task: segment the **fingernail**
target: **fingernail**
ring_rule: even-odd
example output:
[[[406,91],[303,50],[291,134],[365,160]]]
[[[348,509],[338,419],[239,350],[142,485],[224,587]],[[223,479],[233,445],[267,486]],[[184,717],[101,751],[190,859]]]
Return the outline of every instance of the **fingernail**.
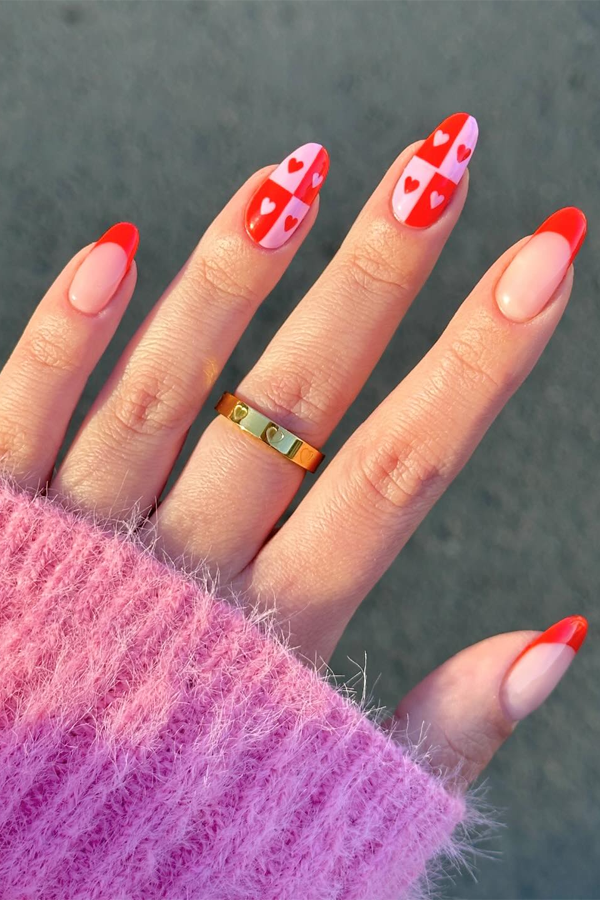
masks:
[[[540,706],[557,685],[571,664],[586,636],[588,624],[583,616],[571,616],[560,621],[536,638],[525,648],[512,665],[503,683],[500,694],[505,713],[510,721],[520,721]]]
[[[456,113],[443,121],[422,145],[406,166],[394,190],[392,201],[393,213],[400,222],[418,228],[425,228],[433,224],[446,208],[472,157],[478,139],[478,126],[475,118],[465,113]]]
[[[329,165],[329,155],[322,145],[315,143],[307,143],[293,152],[277,167],[256,192],[249,204],[246,213],[246,228],[250,236],[255,242],[268,249],[275,249],[285,244],[294,233],[309,211],[327,176]]]
[[[587,225],[585,214],[575,207],[567,207],[556,212],[545,221],[517,254],[499,280],[496,290],[496,299],[500,309],[506,317],[513,321],[522,322],[532,319],[542,311],[562,281],[568,269],[582,245],[585,238]]]
[[[69,300],[76,309],[87,314],[97,314],[109,303],[130,267],[138,247],[139,239],[139,231],[133,224],[122,222],[111,227],[96,243],[75,274],[69,292]]]

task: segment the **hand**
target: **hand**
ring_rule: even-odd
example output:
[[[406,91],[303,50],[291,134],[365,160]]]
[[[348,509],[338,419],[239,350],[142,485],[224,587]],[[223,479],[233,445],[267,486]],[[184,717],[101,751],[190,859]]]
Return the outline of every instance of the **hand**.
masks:
[[[585,235],[585,217],[573,208],[554,214],[537,232],[506,251],[473,289],[437,343],[344,445],[282,528],[272,533],[302,482],[305,470],[219,415],[206,429],[174,487],[157,503],[188,430],[255,310],[280,278],[314,222],[329,159],[320,145],[308,144],[281,163],[254,174],[219,215],[127,347],[56,472],[53,467],[82,388],[117,327],[135,288],[137,230],[123,223],[73,257],[42,300],[0,377],[0,448],[6,467],[25,489],[44,487],[65,501],[113,519],[136,516],[141,535],[169,557],[207,565],[224,583],[264,609],[276,604],[273,615],[303,659],[327,661],[354,611],[470,456],[495,416],[534,366],[566,307],[573,280],[572,261]],[[357,395],[435,263],[463,208],[469,183],[465,170],[475,147],[477,127],[473,118],[460,113],[444,121],[425,143],[413,144],[395,161],[367,203],[332,262],[290,316],[234,393],[317,449],[321,447]],[[563,674],[585,636],[585,619],[570,617],[521,655],[535,635],[525,632],[497,636],[458,655],[411,692],[400,704],[394,719],[415,736],[426,722],[432,763],[460,774],[461,785],[475,778],[518,721],[541,702]]]

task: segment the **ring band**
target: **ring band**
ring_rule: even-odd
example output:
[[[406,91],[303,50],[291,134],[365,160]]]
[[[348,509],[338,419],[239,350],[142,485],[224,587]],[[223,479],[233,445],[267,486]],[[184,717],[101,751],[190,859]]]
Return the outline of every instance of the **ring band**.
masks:
[[[244,431],[258,438],[272,448],[304,469],[314,473],[324,457],[322,453],[283,427],[279,425],[229,392],[225,392],[214,408],[222,415],[237,425]]]

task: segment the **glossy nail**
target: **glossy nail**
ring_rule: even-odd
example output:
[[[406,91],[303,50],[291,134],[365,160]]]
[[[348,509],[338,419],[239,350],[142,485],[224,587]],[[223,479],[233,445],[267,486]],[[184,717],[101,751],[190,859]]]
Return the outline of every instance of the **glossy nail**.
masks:
[[[123,222],[112,226],[96,243],[76,272],[69,291],[69,300],[76,309],[87,314],[97,314],[107,306],[130,267],[138,247],[139,239],[138,229],[132,224]]]
[[[558,622],[531,642],[514,661],[503,683],[500,694],[502,705],[509,720],[515,722],[524,718],[540,706],[560,681],[574,659],[586,636],[588,625],[586,619],[580,616],[571,616]]]
[[[246,229],[253,240],[267,249],[276,249],[288,241],[307,214],[327,176],[329,165],[329,155],[322,145],[315,143],[307,143],[290,154],[272,173],[259,188],[249,203],[246,213]]]
[[[422,145],[406,166],[394,190],[392,201],[393,214],[401,223],[418,228],[426,228],[436,221],[447,206],[470,161],[477,142],[478,128],[475,118],[465,113],[456,113],[443,121]]]
[[[512,321],[523,322],[532,319],[542,311],[564,278],[567,271],[581,247],[585,238],[587,224],[584,214],[576,207],[567,207],[556,212],[546,220],[517,254],[499,280],[496,290],[496,299],[503,314]]]

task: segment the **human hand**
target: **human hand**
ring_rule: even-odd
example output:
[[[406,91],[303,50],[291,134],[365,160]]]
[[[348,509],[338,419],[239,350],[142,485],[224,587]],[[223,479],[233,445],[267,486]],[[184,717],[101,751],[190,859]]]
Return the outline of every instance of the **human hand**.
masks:
[[[270,609],[301,656],[317,662],[328,659],[351,616],[472,453],[491,422],[534,365],[563,313],[573,283],[572,261],[585,236],[585,219],[577,209],[562,210],[502,255],[465,300],[439,341],[346,443],[284,526],[272,532],[301,484],[305,470],[219,415],[206,429],[177,483],[155,508],[187,432],[254,312],[286,269],[315,220],[329,160],[320,145],[309,144],[289,155],[273,178],[274,166],[254,174],[225,207],[125,350],[55,474],[54,464],[83,385],[116,329],[135,288],[137,231],[124,223],[75,255],[45,295],[0,377],[0,453],[17,482],[30,490],[42,485],[69,503],[114,519],[138,515],[140,533],[169,557],[205,563],[227,585],[261,607]],[[462,210],[469,182],[464,173],[476,143],[475,120],[460,113],[442,123],[424,144],[412,144],[394,163],[365,206],[334,259],[288,319],[235,392],[239,398],[314,447],[321,447],[355,398],[431,270]],[[415,738],[425,721],[432,764],[459,773],[463,784],[475,778],[520,718],[535,708],[558,682],[585,636],[585,620],[571,616],[521,656],[536,634],[526,631],[498,636],[464,651],[428,677],[400,703],[394,719]]]

